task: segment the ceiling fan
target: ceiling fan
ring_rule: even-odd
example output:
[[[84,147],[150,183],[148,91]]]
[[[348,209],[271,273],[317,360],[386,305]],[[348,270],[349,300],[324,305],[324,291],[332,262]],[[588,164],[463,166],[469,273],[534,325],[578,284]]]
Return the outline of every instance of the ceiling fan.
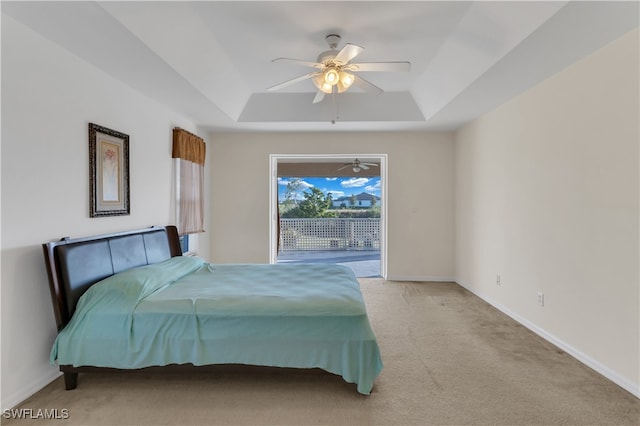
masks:
[[[387,62],[351,63],[351,61],[365,49],[361,46],[347,43],[342,49],[336,50],[341,38],[338,34],[330,34],[325,37],[330,49],[319,54],[316,62],[286,58],[276,58],[272,62],[286,62],[316,68],[317,70],[281,83],[268,88],[267,91],[275,91],[304,80],[311,79],[318,90],[312,103],[318,103],[324,99],[325,94],[338,93],[343,93],[353,85],[367,92],[382,94],[383,90],[353,72],[406,72],[410,70],[411,63],[406,61]]]
[[[356,158],[353,162],[347,163],[343,163],[345,164],[341,167],[337,169],[339,171],[348,168],[352,168],[353,172],[357,173],[361,171],[362,170],[367,170],[371,167],[376,167],[380,166],[376,163],[361,162]]]

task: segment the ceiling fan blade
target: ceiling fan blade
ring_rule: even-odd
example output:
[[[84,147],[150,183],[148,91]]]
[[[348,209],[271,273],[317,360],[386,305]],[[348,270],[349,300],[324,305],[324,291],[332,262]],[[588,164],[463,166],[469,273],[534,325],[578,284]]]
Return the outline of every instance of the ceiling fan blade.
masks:
[[[346,64],[362,52],[364,49],[363,47],[353,44],[346,44],[335,57],[333,60],[342,64]]]
[[[382,94],[383,90],[377,86],[371,83],[365,79],[358,75],[355,78],[353,85],[361,89],[366,92],[378,94]]]
[[[337,169],[337,171],[339,171],[349,167],[354,166],[350,163],[346,165]]]
[[[366,163],[361,163],[357,166],[365,170],[367,170],[370,168],[366,165],[364,164]]]
[[[325,93],[320,90],[318,90],[314,98],[313,102],[314,104],[317,103],[321,102],[324,98],[325,97]]]
[[[303,66],[307,66],[321,69],[325,66],[323,64],[316,62],[295,59],[289,58],[284,58],[280,57],[282,58],[277,58],[272,60],[272,62],[284,62],[291,63]]]
[[[275,91],[296,83],[305,80],[312,78],[318,74],[319,73],[313,72],[312,72],[286,81],[273,86],[267,88],[267,91]]]
[[[396,62],[380,62],[364,63],[350,64],[348,67],[349,70],[361,72],[406,72],[410,71],[411,63],[406,61],[398,61]]]
[[[378,164],[374,163],[360,163],[367,166],[375,166],[375,167],[379,166]]]

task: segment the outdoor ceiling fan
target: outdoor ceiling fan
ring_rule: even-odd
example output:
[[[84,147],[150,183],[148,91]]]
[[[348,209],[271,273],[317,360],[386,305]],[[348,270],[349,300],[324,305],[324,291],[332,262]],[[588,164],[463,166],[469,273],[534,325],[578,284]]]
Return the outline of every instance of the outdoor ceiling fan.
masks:
[[[365,49],[361,46],[347,43],[342,49],[336,50],[341,38],[338,34],[329,34],[325,38],[329,45],[330,49],[321,53],[318,57],[316,62],[286,58],[276,58],[272,62],[286,62],[315,68],[318,70],[289,80],[268,88],[267,91],[275,91],[304,80],[311,79],[318,90],[312,103],[318,103],[324,99],[325,94],[342,93],[348,90],[351,86],[355,86],[367,92],[376,93],[383,93],[381,89],[354,72],[409,72],[411,63],[406,61],[389,62],[350,63],[351,61]]]
[[[353,162],[347,163],[343,163],[345,164],[341,167],[337,169],[339,171],[348,168],[352,168],[353,172],[357,173],[361,171],[362,170],[367,170],[371,167],[378,167],[379,165],[375,163],[362,162],[360,161],[356,158]]]

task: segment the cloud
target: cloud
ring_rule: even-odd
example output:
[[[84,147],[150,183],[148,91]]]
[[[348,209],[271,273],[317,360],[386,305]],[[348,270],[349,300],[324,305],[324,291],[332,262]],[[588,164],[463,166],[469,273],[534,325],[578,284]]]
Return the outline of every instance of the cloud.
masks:
[[[337,180],[337,177],[327,177],[326,180],[329,181],[333,181]]]
[[[298,179],[300,186],[298,190],[294,193],[288,193],[286,186],[295,179],[290,179],[278,177],[277,181],[279,186],[283,186],[286,188],[280,188],[278,192],[281,200],[287,199],[291,199],[295,200],[300,201],[304,199],[303,192],[310,188],[314,187],[314,185],[301,179]]]
[[[303,180],[299,180],[299,182],[301,186],[301,190],[303,191],[310,188],[314,187],[314,185]],[[277,181],[279,186],[280,185],[285,186],[292,182],[292,179],[289,179],[278,177]]]
[[[381,181],[379,180],[373,185],[369,185],[365,187],[365,190],[368,192],[379,192],[381,188]]]
[[[341,197],[345,195],[344,191],[334,190],[328,190],[327,193],[332,195],[332,197],[334,200]]]
[[[350,178],[352,179],[345,180],[341,182],[341,185],[346,188],[361,187],[366,185],[370,180],[371,179],[365,178]]]

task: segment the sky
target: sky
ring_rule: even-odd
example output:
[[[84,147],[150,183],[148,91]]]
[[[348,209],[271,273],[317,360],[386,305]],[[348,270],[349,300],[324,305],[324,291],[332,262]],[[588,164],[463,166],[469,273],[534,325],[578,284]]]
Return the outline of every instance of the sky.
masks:
[[[358,194],[364,192],[380,196],[380,177],[332,177],[328,178],[324,177],[302,177],[301,180],[303,186],[301,192],[308,188],[315,187],[326,193],[331,193],[334,200],[344,196],[350,196],[353,194]],[[284,200],[286,197],[287,184],[294,178],[278,177],[278,194],[279,200]],[[297,199],[304,199],[302,193],[298,193]]]

